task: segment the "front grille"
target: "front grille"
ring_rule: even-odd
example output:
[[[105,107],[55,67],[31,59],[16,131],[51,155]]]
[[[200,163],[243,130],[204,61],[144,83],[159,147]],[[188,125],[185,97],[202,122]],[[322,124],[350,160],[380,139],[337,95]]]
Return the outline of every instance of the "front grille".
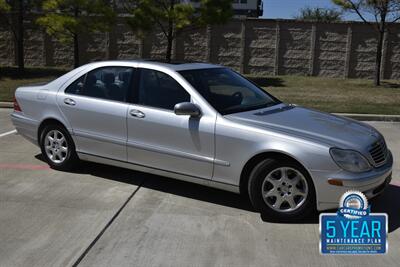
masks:
[[[386,162],[387,156],[387,148],[385,142],[382,138],[374,143],[371,147],[369,151],[369,152],[376,168],[382,165]]]

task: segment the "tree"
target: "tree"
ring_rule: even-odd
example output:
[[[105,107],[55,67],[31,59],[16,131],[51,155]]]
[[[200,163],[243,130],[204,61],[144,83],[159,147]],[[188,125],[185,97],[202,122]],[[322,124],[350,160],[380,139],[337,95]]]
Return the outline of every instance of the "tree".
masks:
[[[128,0],[125,7],[131,16],[126,20],[134,31],[142,35],[143,33],[148,32],[156,28],[160,30],[167,41],[167,45],[165,58],[168,63],[171,59],[172,49],[172,44],[174,39],[186,30],[194,29],[213,24],[222,24],[227,22],[233,15],[232,8],[232,0],[200,0],[196,3],[189,3],[189,1],[171,0]]]
[[[13,36],[14,41],[16,45],[16,52],[18,69],[22,72],[24,69],[24,25],[23,23],[25,15],[38,1],[30,0],[0,0],[0,20],[2,24],[7,26],[11,32]]]
[[[45,0],[42,7],[45,14],[37,19],[37,23],[45,27],[46,31],[49,35],[53,36],[61,42],[67,44],[73,43],[74,57],[74,67],[78,67],[80,64],[79,49],[79,36],[85,34],[96,31],[108,31],[115,20],[115,14],[110,4],[105,0]]]
[[[378,33],[378,38],[375,61],[374,82],[374,86],[379,86],[381,78],[380,76],[381,68],[382,51],[385,32],[387,32],[387,27],[388,23],[392,23],[397,22],[400,18],[400,0],[331,0],[336,4],[343,8],[343,10],[356,13],[361,19],[365,23],[371,26]],[[375,23],[367,20],[367,15],[372,15]]]
[[[341,21],[342,19],[342,12],[341,12],[336,9],[331,9],[315,7],[306,7],[300,10],[300,14],[294,17],[295,19],[302,20],[312,21],[327,22],[332,22]]]

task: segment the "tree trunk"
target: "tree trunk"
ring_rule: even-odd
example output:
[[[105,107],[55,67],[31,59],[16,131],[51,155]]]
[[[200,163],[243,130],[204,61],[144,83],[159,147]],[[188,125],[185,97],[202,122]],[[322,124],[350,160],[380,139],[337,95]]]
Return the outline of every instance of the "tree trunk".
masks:
[[[17,25],[17,52],[17,60],[18,70],[21,72],[25,71],[24,70],[24,28],[23,21],[24,17],[23,0],[19,0],[18,3]]]
[[[172,20],[169,20],[168,25],[167,42],[166,60],[168,63],[171,62],[172,52],[173,36],[173,24]]]
[[[379,32],[379,35],[377,47],[375,64],[374,81],[374,85],[377,86],[381,85],[380,84],[380,78],[381,66],[382,52],[384,37],[384,30]]]
[[[74,68],[76,68],[80,66],[79,48],[79,45],[78,34],[76,31],[73,35],[74,53]],[[75,6],[74,9],[74,17],[77,18],[78,18],[80,13],[79,6]]]
[[[167,40],[168,44],[167,42],[166,60],[168,63],[171,62],[172,50],[172,44],[173,40],[171,36],[170,38],[168,35]]]
[[[166,56],[166,60],[169,64],[171,62],[172,52],[172,45],[174,37],[173,34],[173,29],[174,25],[173,21],[171,17],[169,17],[168,19],[168,23],[167,42],[167,47]],[[170,4],[169,8],[172,10],[174,6],[175,2],[175,0],[170,0]]]
[[[80,66],[79,49],[78,35],[76,34],[75,33],[73,37],[74,47],[74,68],[76,68]]]

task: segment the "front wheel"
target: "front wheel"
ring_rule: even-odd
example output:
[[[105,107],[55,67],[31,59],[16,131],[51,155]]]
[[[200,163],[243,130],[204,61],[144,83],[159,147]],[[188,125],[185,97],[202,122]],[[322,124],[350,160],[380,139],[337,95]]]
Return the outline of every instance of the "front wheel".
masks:
[[[293,161],[272,159],[265,159],[256,166],[251,173],[249,179],[249,184],[248,188],[250,199],[254,207],[269,218],[275,220],[288,221],[302,218],[314,211],[315,211],[315,190],[311,178],[305,169],[299,164]]]
[[[59,125],[55,124],[53,125],[49,125],[44,128],[41,134],[40,143],[41,150],[43,155],[47,162],[52,168],[65,171],[70,170],[74,168],[78,162],[78,157],[75,150],[75,146],[73,141],[66,129]]]

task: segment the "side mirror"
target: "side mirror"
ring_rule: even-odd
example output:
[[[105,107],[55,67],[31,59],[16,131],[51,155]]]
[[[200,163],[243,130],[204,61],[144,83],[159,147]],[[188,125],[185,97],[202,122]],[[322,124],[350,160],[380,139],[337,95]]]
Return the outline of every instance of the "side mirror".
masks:
[[[192,103],[188,102],[181,102],[183,103],[179,103],[174,106],[174,113],[177,115],[188,115],[194,117],[199,117],[201,114],[200,108],[196,105]]]

